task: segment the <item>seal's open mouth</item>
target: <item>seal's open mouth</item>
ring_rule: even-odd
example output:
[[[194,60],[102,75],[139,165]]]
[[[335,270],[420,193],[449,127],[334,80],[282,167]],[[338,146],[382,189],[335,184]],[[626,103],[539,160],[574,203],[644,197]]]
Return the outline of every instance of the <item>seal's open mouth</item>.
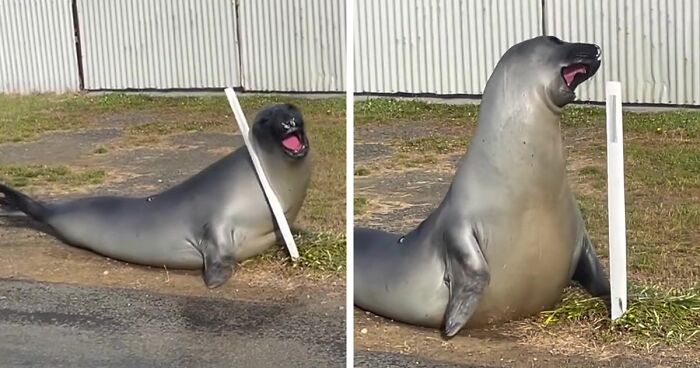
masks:
[[[302,130],[297,129],[290,129],[285,135],[282,140],[281,144],[287,154],[293,157],[301,157],[305,155],[308,149],[308,146],[305,141]]]
[[[570,45],[566,57],[569,63],[561,68],[561,76],[563,81],[571,92],[575,90],[577,86],[593,76],[597,71],[601,64],[600,58],[601,54],[600,48],[596,45],[592,44],[577,44]]]
[[[566,84],[572,91],[580,84],[590,77],[589,70],[589,66],[585,64],[577,63],[562,68],[561,73],[563,79]]]

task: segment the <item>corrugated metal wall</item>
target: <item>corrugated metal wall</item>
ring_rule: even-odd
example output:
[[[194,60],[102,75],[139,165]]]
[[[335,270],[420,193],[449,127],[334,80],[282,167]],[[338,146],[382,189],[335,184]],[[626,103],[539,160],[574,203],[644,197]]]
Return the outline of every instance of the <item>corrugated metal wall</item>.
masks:
[[[623,82],[625,102],[688,104],[700,106],[700,0],[355,0],[355,88],[357,92],[388,93],[480,94],[499,57],[511,44],[541,34],[554,34],[566,40],[594,42],[603,47],[603,67],[593,81],[580,87],[580,100],[603,101],[603,80],[617,79]],[[85,89],[183,89],[237,86],[256,91],[340,91],[344,90],[345,56],[345,0],[77,0]],[[71,0],[0,0],[0,91],[18,93],[79,90],[78,60],[74,41]]]
[[[621,80],[624,102],[647,103],[667,103],[700,105],[700,1],[694,0],[601,0],[591,1],[569,0],[545,0],[546,32],[566,40],[598,43],[603,49],[603,66],[592,81],[583,85],[578,93],[580,100],[605,101],[604,80]]]
[[[0,0],[0,92],[19,93],[44,92],[63,92],[79,89],[79,81],[76,50],[73,33],[73,20],[70,0]]]
[[[391,93],[399,92],[447,94],[480,94],[490,73],[505,50],[514,43],[542,34],[541,0],[356,0],[355,38],[355,91],[360,92]]]
[[[356,0],[355,41],[355,92],[379,93],[481,94],[487,79],[499,58],[508,47],[519,41],[545,33],[555,35],[567,41],[581,41],[597,43],[603,48],[603,66],[594,79],[580,87],[578,99],[588,101],[604,101],[604,80],[621,80],[625,102],[700,105],[700,0],[544,0],[544,10],[541,0],[382,0]]]
[[[230,86],[240,86],[240,77],[235,4],[234,0],[78,0],[78,6],[85,88],[93,90],[104,89],[142,89],[215,88]]]
[[[345,35],[346,21],[344,0],[240,0],[241,42],[242,67],[243,73],[242,81],[245,89],[259,91],[300,91],[311,92],[344,90],[345,48]]]

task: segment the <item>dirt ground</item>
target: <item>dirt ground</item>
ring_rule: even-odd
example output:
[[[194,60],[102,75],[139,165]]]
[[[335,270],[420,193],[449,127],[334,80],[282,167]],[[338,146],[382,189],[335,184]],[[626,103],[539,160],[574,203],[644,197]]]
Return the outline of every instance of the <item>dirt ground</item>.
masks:
[[[355,338],[356,358],[362,366],[375,366],[379,363],[394,366],[410,366],[520,367],[700,367],[696,346],[665,349],[630,347],[620,342],[602,343],[591,337],[591,327],[584,324],[547,328],[532,320],[519,321],[484,329],[464,331],[449,341],[443,340],[437,330],[421,328],[394,322],[355,308]],[[464,145],[449,146],[450,139],[469,139],[474,125],[454,124],[444,121],[409,119],[392,122],[366,122],[358,124],[355,133],[355,226],[377,228],[399,233],[411,230],[430,213],[443,198],[453,177],[456,163],[466,150]],[[583,154],[575,148],[581,132],[567,131],[565,135],[570,155],[569,168],[572,173],[589,162],[604,165],[604,156]],[[419,146],[414,153],[406,149],[406,142],[427,139],[422,142],[434,142],[431,137],[438,137],[444,149],[433,149],[429,158]],[[578,182],[574,174],[574,191],[598,190],[590,187],[590,183]],[[388,363],[398,356],[402,357],[401,363]],[[608,230],[599,229],[597,234]]]
[[[199,271],[172,270],[134,265],[106,258],[87,251],[67,246],[51,236],[31,228],[32,222],[24,218],[0,218],[0,280],[21,280],[78,285],[83,287],[114,288],[192,297],[196,296],[241,301],[250,301],[302,305],[312,311],[333,319],[344,320],[345,311],[345,281],[340,273],[326,272],[291,267],[278,258],[247,261],[241,264],[232,278],[221,287],[211,290],[205,287]],[[243,144],[233,120],[227,119],[230,128],[184,132],[168,134],[141,143],[128,132],[138,125],[167,121],[173,117],[141,110],[137,111],[116,111],[110,114],[103,114],[99,120],[79,128],[42,134],[35,139],[21,142],[0,144],[0,166],[59,165],[75,170],[101,170],[105,172],[104,181],[98,184],[53,182],[27,186],[20,189],[42,200],[63,199],[88,195],[145,195],[158,192],[187,178]]]

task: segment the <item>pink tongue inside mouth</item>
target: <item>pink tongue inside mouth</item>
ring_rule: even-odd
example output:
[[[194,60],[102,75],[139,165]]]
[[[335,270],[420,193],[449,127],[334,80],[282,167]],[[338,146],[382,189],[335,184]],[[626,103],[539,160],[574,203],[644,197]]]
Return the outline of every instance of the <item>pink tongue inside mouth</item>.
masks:
[[[586,70],[585,66],[578,64],[580,65],[573,65],[565,68],[563,72],[563,76],[567,85],[567,86],[571,86],[574,79],[577,74],[581,73],[585,74]]]
[[[298,151],[302,148],[302,144],[300,139],[299,138],[296,134],[292,134],[283,139],[282,144],[284,147],[290,150],[294,151]]]

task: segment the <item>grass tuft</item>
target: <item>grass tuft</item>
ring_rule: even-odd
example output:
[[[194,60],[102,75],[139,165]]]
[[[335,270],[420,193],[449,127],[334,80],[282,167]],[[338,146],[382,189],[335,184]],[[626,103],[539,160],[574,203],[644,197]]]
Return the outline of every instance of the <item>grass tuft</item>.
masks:
[[[291,264],[296,268],[303,268],[325,273],[342,273],[345,268],[346,260],[346,239],[344,234],[323,231],[319,232],[302,231],[294,235],[300,254],[300,258],[298,262]],[[261,260],[280,260],[288,263],[292,263],[285,246],[274,249],[265,253],[258,258]]]
[[[104,154],[108,152],[107,148],[101,146],[97,148],[94,151],[95,154]]]
[[[612,322],[608,317],[606,308],[600,299],[588,297],[578,290],[569,292],[555,310],[541,313],[546,317],[541,323],[546,326],[573,321],[585,321],[594,325],[593,330],[621,338],[630,337],[637,343],[662,342],[671,344],[695,342],[700,336],[700,289],[694,288],[685,289],[675,288],[664,290],[658,287],[647,286],[643,287],[632,287],[629,299],[628,310],[621,318]]]
[[[369,168],[363,167],[357,167],[354,171],[354,176],[368,176],[371,172]]]
[[[29,185],[33,185],[49,183],[61,184],[74,186],[92,184],[100,184],[104,182],[106,173],[102,170],[85,169],[87,170],[78,170],[63,166],[29,165],[24,166],[18,165],[6,165],[0,167],[0,180],[14,187],[24,187]]]
[[[353,211],[355,216],[361,215],[361,214],[365,212],[368,202],[366,198],[355,195],[353,198],[353,205],[354,203]]]

